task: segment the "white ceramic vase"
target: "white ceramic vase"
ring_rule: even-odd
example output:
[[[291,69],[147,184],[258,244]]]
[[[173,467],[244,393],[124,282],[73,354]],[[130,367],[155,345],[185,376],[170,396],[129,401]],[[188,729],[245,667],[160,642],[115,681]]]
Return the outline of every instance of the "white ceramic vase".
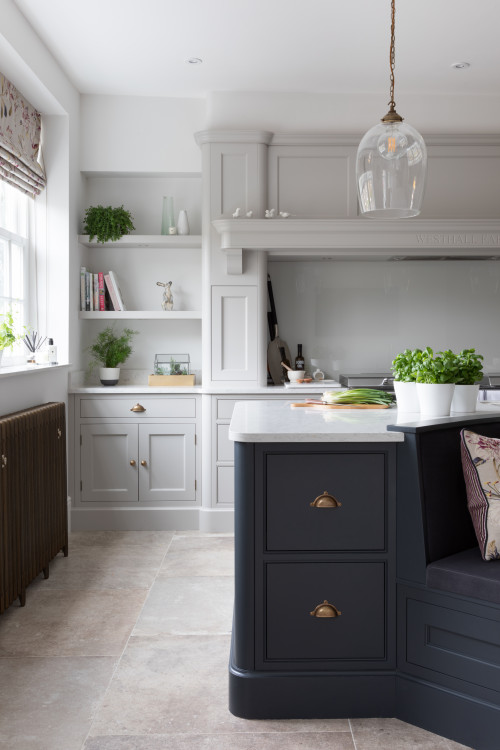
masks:
[[[177,224],[177,233],[180,235],[189,235],[190,230],[189,227],[187,212],[184,208],[179,213]]]
[[[475,412],[477,408],[477,404],[479,389],[479,384],[466,385],[456,384],[451,405],[451,412],[466,413]]]
[[[417,394],[416,382],[408,382],[398,381],[394,380],[394,387],[396,398],[396,405],[399,412],[419,412],[419,402]]]
[[[449,416],[455,387],[455,384],[438,384],[416,383],[419,403],[420,416],[433,418],[438,417]]]
[[[120,371],[119,367],[115,368],[99,368],[99,374],[100,380],[102,385],[107,386],[113,386],[117,384],[119,380]]]

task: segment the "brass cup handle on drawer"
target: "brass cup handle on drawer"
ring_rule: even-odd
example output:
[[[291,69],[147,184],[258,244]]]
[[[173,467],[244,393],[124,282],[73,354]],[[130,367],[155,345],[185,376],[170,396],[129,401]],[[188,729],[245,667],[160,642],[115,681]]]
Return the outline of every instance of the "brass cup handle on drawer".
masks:
[[[140,403],[136,403],[130,410],[130,411],[135,412],[145,412],[146,410],[145,406],[144,408]]]
[[[334,508],[341,507],[342,504],[332,495],[325,490],[322,494],[316,497],[314,501],[310,503],[310,507],[323,508]]]
[[[137,465],[136,464],[136,461],[133,459],[130,460],[130,465],[133,466]]]
[[[147,461],[145,460],[141,460],[141,462],[140,462],[142,467],[147,467]]]
[[[335,606],[331,604],[325,599],[322,604],[317,605],[314,610],[310,612],[311,616],[319,618],[334,618],[340,616],[342,613]]]

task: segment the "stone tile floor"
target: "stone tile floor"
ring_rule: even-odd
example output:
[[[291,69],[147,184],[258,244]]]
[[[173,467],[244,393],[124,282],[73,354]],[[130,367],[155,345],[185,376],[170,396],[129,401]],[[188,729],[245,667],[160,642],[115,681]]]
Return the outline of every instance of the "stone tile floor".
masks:
[[[261,750],[468,750],[461,745],[394,719],[356,719],[277,721],[247,721],[232,716],[227,709],[227,673],[233,597],[233,536],[190,532],[131,532],[78,532],[70,535],[70,557],[59,556],[51,563],[48,581],[41,576],[28,587],[25,608],[13,604],[0,618],[0,748],[16,750]]]

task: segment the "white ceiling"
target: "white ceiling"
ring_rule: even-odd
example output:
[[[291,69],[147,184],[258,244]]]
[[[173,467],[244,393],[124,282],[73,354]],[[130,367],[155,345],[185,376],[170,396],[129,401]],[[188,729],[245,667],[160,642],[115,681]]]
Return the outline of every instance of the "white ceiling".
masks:
[[[15,0],[17,5],[81,93],[143,96],[204,97],[215,91],[268,91],[351,94],[378,93],[388,101],[389,79],[388,61],[391,0]],[[463,108],[481,108],[479,96],[500,97],[500,0],[398,0],[396,16],[396,104],[399,94],[463,96]],[[471,63],[469,70],[457,71],[450,66],[459,60]],[[189,65],[184,61],[193,56],[204,59],[202,65]]]

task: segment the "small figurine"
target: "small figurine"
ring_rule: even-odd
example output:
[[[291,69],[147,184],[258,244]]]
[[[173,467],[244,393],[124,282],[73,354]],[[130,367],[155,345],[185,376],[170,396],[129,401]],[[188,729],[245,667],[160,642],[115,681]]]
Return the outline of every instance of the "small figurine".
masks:
[[[279,215],[283,218],[285,219],[289,217],[290,215],[290,213],[286,212],[279,212]]]
[[[275,214],[275,210],[274,208],[269,210],[270,209],[265,210],[265,218],[274,218]]]
[[[241,213],[241,208],[238,207],[233,214],[232,213],[233,218],[239,218]]]
[[[165,311],[173,311],[173,297],[171,289],[172,281],[167,282],[156,282],[158,286],[164,287],[162,303],[162,309]]]
[[[253,214],[253,211],[252,210],[248,210],[250,211],[246,212],[246,217],[248,218],[252,218]]]

